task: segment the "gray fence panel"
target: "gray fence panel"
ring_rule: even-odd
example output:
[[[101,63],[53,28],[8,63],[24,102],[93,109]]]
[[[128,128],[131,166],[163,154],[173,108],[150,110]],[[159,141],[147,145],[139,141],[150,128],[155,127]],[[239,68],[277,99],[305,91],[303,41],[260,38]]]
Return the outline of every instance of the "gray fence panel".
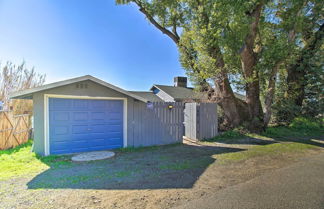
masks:
[[[199,117],[199,121],[197,121],[197,123],[199,127],[199,132],[198,130],[199,135],[198,139],[206,139],[214,137],[219,134],[218,133],[218,122],[217,109],[217,105],[214,103],[201,103],[199,107],[199,111],[198,113]]]
[[[183,103],[174,103],[158,102],[154,102],[152,108],[148,108],[146,103],[139,102],[135,102],[134,105],[133,142],[133,146],[146,146],[168,144],[182,142],[183,132],[184,132],[183,119]],[[167,107],[172,104],[172,109]]]
[[[187,103],[185,104],[184,115],[185,132],[185,136],[188,138],[193,139],[197,139],[197,129],[196,125],[197,113],[197,103]]]
[[[214,103],[186,103],[185,106],[184,115],[185,133],[185,137],[190,138],[188,139],[200,140],[215,137],[218,133],[218,126],[217,109],[217,105]]]

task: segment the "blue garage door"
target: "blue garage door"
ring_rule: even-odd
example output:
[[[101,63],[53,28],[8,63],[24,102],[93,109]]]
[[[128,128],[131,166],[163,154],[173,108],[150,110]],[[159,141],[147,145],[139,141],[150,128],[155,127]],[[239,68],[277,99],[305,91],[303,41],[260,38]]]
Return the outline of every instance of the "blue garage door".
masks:
[[[119,148],[123,146],[123,100],[103,100],[73,99],[49,98],[49,134],[50,154],[58,154],[73,153],[91,151],[104,150],[108,149]]]

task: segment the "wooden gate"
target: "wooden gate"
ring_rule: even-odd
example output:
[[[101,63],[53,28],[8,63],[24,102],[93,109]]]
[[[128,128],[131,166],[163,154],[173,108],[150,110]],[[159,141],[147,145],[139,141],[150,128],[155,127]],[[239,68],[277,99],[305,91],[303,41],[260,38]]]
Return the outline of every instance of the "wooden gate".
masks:
[[[27,114],[19,115],[15,115],[14,116],[12,112],[4,111],[0,111],[0,150],[5,149],[12,148],[24,143],[28,141],[30,129],[30,124],[29,115]]]
[[[211,138],[217,135],[218,133],[217,105],[214,103],[187,103],[185,104],[184,115],[185,133],[185,137],[190,139],[197,140],[201,140]]]

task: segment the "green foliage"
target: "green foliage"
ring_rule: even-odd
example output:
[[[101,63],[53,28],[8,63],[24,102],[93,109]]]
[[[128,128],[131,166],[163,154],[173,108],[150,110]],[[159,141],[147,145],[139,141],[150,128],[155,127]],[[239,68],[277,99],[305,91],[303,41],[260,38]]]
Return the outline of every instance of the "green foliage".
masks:
[[[324,113],[324,52],[324,43],[319,51],[313,56],[309,57],[305,59],[303,67],[306,71],[305,82],[305,99],[304,99],[301,111],[301,116],[308,117],[316,117],[319,115]]]
[[[282,124],[280,123],[288,124],[296,117],[301,113],[301,107],[296,105],[293,101],[287,99],[282,97],[277,97],[276,103],[273,106],[273,123]]]
[[[286,83],[287,72],[283,70],[280,71],[280,76],[278,82],[279,87],[277,93],[275,103],[273,106],[273,122],[278,123],[289,123],[296,117],[319,117],[324,111],[324,98],[323,94],[324,84],[324,70],[323,72],[324,64],[324,53],[320,51],[311,56],[311,52],[307,52],[307,54],[304,54],[303,60],[303,64],[298,68],[299,71],[303,71],[304,76],[301,84],[304,88],[303,89],[297,88],[299,91],[303,91],[304,97],[302,106],[296,105],[294,99],[298,91],[293,94],[287,94],[287,89],[288,87]],[[324,44],[321,49],[324,49]]]
[[[217,63],[220,56],[224,58],[227,70],[233,74],[240,73],[241,65],[238,51],[243,45],[243,41],[247,33],[249,18],[244,13],[253,9],[253,3],[248,1],[207,1],[202,4],[197,3],[197,1],[185,1],[190,9],[191,15],[187,24],[182,33],[180,43],[180,60],[192,80],[198,80],[213,78],[220,72],[220,67]],[[194,61],[195,68],[192,68],[192,62]],[[199,72],[195,71],[199,68]]]
[[[298,117],[299,118],[295,118],[289,126],[291,128],[298,130],[308,130],[309,132],[314,131],[323,131],[323,118],[322,121],[319,119],[312,119],[308,118]]]
[[[319,136],[324,135],[324,129],[323,122],[318,119],[312,119],[299,117],[294,119],[290,125],[286,126],[279,126],[271,127],[267,128],[265,132],[262,135],[270,137],[279,137],[277,138],[284,137],[288,137],[315,136]]]

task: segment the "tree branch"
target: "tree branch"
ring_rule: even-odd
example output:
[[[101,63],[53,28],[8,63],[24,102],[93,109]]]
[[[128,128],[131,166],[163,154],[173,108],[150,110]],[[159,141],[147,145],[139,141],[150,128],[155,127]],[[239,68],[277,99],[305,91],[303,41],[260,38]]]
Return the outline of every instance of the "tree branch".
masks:
[[[172,30],[173,34],[175,35],[178,40],[180,40],[180,38],[177,32],[177,29],[176,22],[174,19],[174,22]]]
[[[135,0],[134,2],[136,3],[139,8],[139,11],[143,13],[152,24],[162,32],[162,33],[167,35],[168,36],[178,45],[180,39],[177,33],[173,33],[169,30],[158,23],[154,18],[144,7],[141,3],[141,2]]]

